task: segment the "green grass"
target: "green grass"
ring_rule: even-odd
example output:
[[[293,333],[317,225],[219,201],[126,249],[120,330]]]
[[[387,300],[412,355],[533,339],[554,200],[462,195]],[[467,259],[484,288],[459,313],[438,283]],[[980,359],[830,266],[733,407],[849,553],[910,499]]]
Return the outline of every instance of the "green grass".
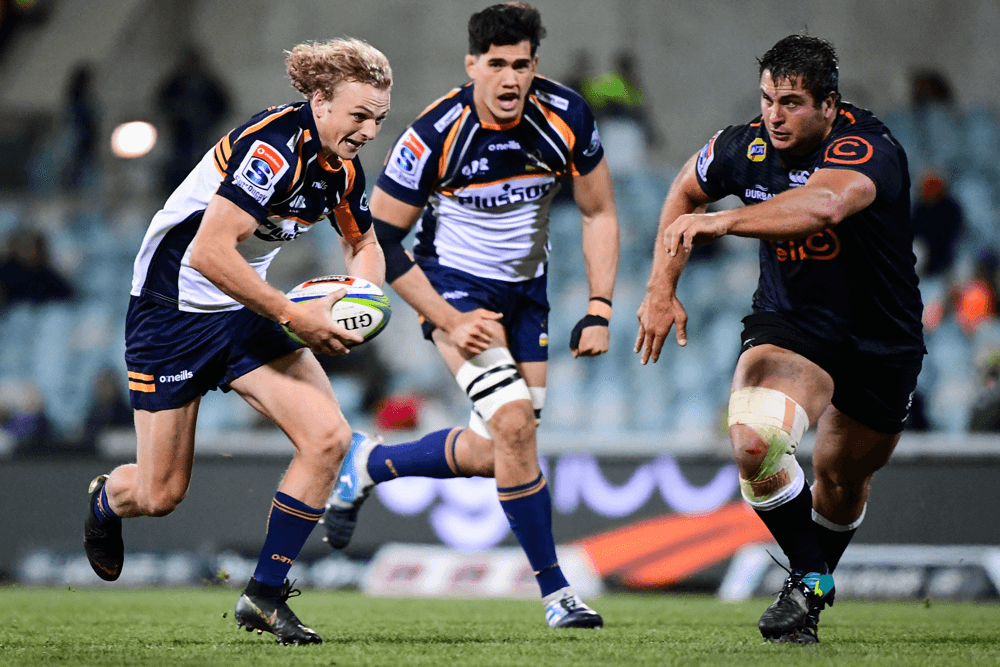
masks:
[[[532,601],[454,601],[368,598],[355,593],[308,591],[290,603],[298,615],[325,638],[322,646],[280,647],[270,637],[236,630],[232,611],[238,592],[232,589],[67,589],[0,587],[0,665],[241,665],[435,665],[545,666],[550,665],[721,665],[743,667],[775,667],[781,665],[849,665],[853,667],[891,665],[1000,665],[1000,605],[985,604],[840,602],[823,613],[819,646],[764,645],[754,624],[768,600],[726,605],[708,597],[688,595],[612,595],[592,601],[608,623],[602,631],[555,631],[545,628],[540,604]]]

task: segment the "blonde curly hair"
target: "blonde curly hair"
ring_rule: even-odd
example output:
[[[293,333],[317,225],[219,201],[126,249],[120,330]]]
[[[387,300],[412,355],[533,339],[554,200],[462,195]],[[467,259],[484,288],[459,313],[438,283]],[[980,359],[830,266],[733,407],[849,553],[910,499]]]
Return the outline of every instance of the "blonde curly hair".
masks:
[[[321,92],[323,99],[330,100],[337,85],[345,81],[354,81],[371,85],[380,90],[390,90],[392,83],[392,73],[388,60],[380,51],[363,40],[347,37],[334,39],[324,43],[310,42],[297,45],[287,54],[286,66],[292,85],[308,99],[317,91]]]

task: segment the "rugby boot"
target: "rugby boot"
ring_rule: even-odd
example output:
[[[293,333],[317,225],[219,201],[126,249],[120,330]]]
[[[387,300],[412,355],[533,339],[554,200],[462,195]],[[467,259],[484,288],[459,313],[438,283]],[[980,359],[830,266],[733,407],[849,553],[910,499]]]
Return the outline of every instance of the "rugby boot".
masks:
[[[818,643],[818,623],[820,613],[825,606],[833,606],[835,594],[833,577],[829,574],[809,573],[793,570],[789,574],[776,600],[765,611],[757,624],[765,641],[779,643],[789,643],[812,644]]]
[[[266,631],[275,635],[277,643],[285,645],[320,644],[322,640],[316,632],[302,624],[286,603],[289,598],[301,595],[301,590],[291,588],[294,583],[287,580],[280,586],[268,586],[251,578],[237,602],[234,613],[238,628],[245,627],[247,631],[256,630],[260,634]]]
[[[544,599],[546,621],[550,628],[603,628],[603,619],[599,614],[583,602],[581,598],[570,589],[565,588],[548,596]]]
[[[380,442],[361,433],[353,433],[352,443],[341,465],[336,483],[328,499],[323,516],[319,522],[325,526],[325,535],[322,539],[335,549],[343,549],[349,544],[357,523],[358,512],[362,504],[375,485],[367,470],[368,459],[373,449]]]
[[[85,520],[84,533],[84,549],[89,562],[97,576],[106,581],[116,581],[121,574],[124,558],[121,518],[110,518],[102,522],[96,515],[94,507],[97,499],[105,485],[109,475],[103,474],[94,479],[89,486],[89,502]]]

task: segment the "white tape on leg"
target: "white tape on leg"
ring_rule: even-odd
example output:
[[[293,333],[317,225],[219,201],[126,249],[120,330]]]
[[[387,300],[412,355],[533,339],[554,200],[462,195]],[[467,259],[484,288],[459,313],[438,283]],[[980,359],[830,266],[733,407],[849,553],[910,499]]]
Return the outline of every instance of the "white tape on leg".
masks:
[[[456,380],[472,401],[474,409],[487,424],[499,408],[508,403],[519,400],[532,400],[527,384],[519,375],[514,361],[508,349],[501,347],[489,349],[466,362],[459,368],[455,375]]]

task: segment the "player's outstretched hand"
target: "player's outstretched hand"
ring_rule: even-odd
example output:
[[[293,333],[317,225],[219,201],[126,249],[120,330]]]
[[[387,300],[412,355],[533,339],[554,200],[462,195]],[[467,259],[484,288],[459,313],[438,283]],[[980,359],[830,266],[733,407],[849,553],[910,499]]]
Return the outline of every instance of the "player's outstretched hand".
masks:
[[[687,214],[679,216],[665,229],[663,241],[670,256],[674,256],[681,249],[689,253],[694,244],[704,244],[728,233],[728,227],[725,218],[714,213],[706,213],[704,214]]]
[[[678,345],[685,346],[687,342],[686,330],[687,316],[685,309],[674,293],[667,294],[657,291],[648,291],[638,311],[639,329],[634,351],[641,354],[641,362],[644,366],[650,359],[655,363],[658,359],[667,336],[674,325]]]
[[[359,334],[351,332],[336,324],[330,316],[334,304],[347,294],[344,289],[339,289],[321,298],[300,302],[296,318],[289,328],[315,352],[336,355],[348,354],[350,347],[363,342],[363,337]]]
[[[471,354],[477,355],[488,349],[493,340],[498,325],[494,324],[502,318],[502,314],[479,308],[457,316],[448,333],[448,337],[453,344]]]

